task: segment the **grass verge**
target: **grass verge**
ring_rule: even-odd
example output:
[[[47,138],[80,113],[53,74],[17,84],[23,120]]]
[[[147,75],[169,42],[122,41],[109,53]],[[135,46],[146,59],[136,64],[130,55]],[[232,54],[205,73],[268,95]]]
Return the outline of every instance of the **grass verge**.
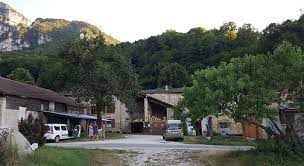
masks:
[[[192,157],[198,159],[200,163],[204,163],[204,165],[209,166],[225,166],[229,165],[234,166],[303,166],[304,164],[304,159],[299,157],[292,157],[284,156],[274,153],[265,152],[251,151],[237,151],[233,152],[204,152],[195,154],[194,153]]]
[[[200,136],[185,136],[184,139],[184,143],[191,144],[198,144],[215,145],[227,145],[244,146],[256,146],[256,142],[255,141],[242,139],[242,137],[238,137],[232,136],[222,137],[218,135],[217,135],[215,136],[214,136],[209,140]]]
[[[17,165],[28,166],[65,166],[69,165],[78,166],[90,165],[94,166],[96,165],[115,166],[122,165],[121,161],[118,155],[114,151],[106,150],[97,150],[79,149],[61,148],[41,147],[32,154],[19,160],[16,164]]]

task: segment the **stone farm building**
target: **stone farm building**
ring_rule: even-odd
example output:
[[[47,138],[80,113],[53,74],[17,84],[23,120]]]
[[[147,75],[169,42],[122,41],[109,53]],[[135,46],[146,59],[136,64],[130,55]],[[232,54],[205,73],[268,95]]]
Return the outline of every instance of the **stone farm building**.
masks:
[[[158,89],[156,90],[150,90],[142,91],[137,95],[136,100],[136,104],[134,108],[130,110],[126,108],[125,104],[115,98],[114,105],[114,109],[106,109],[105,113],[102,115],[103,123],[107,123],[107,130],[118,131],[125,133],[132,133],[155,134],[161,134],[162,129],[165,119],[174,119],[173,115],[173,109],[182,96],[181,94],[182,90],[178,89],[164,90]],[[91,108],[88,109],[88,112],[96,113],[96,106],[93,104],[91,104]]]
[[[88,121],[97,119],[96,116],[92,116],[83,111],[83,109],[77,105],[74,99],[67,97],[53,91],[35,86],[26,84],[11,80],[6,78],[0,77],[0,128],[18,128],[18,121],[22,118],[27,118],[30,113],[36,118],[40,113],[44,118],[45,123],[63,123],[68,125],[68,127],[73,127],[80,124],[83,129],[87,129]]]
[[[182,93],[182,89],[162,89],[144,90],[139,93],[136,99],[136,107],[131,110],[128,110],[123,103],[116,99],[115,102],[115,108],[112,112],[104,113],[103,118],[109,123],[108,128],[114,131],[120,131],[126,133],[158,134],[161,134],[165,120],[174,119],[174,109],[179,101],[183,98]],[[220,116],[216,117],[211,115],[202,119],[198,119],[194,127],[196,130],[196,135],[207,135],[208,131],[207,126],[211,127],[213,133],[216,133],[228,135],[234,135],[243,136],[244,138],[255,139],[258,134],[260,138],[267,138],[267,134],[261,128],[257,129],[256,125],[243,125],[240,123],[236,123],[233,119],[226,116]],[[304,113],[299,112],[296,108],[285,107],[284,113],[290,123],[295,123],[299,118],[304,117]],[[281,122],[282,115],[277,115],[277,125],[284,129],[285,124]],[[263,119],[263,124],[270,127],[267,119]]]
[[[116,131],[120,131],[126,133],[158,134],[162,134],[162,129],[164,125],[165,120],[169,120],[174,119],[174,108],[183,97],[181,87],[176,89],[160,89],[144,90],[139,93],[136,99],[136,106],[132,110],[128,110],[123,103],[118,100],[115,100],[115,110],[104,114],[102,119],[106,119],[112,125],[106,126],[111,130]],[[242,125],[234,122],[231,118],[225,117],[219,117],[209,116],[202,120],[198,121],[195,127],[197,135],[206,134],[206,124],[211,123],[214,132],[227,132],[227,134],[236,135],[242,135]]]

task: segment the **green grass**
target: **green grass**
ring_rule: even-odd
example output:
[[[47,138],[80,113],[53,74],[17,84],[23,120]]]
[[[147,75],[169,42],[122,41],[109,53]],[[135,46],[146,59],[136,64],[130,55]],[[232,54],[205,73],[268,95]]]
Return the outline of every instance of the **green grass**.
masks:
[[[256,146],[256,142],[251,140],[246,140],[241,137],[230,136],[224,137],[217,135],[215,135],[209,140],[201,136],[185,136],[184,141],[184,143],[193,144],[198,144],[215,145],[227,145],[244,146]]]
[[[18,161],[16,165],[29,166],[67,166],[69,165],[74,166],[97,165],[121,165],[118,155],[113,152],[115,151],[105,150],[97,150],[79,149],[59,148],[41,147],[32,154]]]
[[[275,153],[252,151],[237,151],[233,152],[227,152],[207,153],[203,153],[195,154],[194,158],[198,158],[200,162],[207,166],[225,166],[229,165],[234,166],[303,166],[304,164],[304,159],[299,157],[293,157],[283,156]]]
[[[114,132],[107,132],[106,135],[106,140],[109,139],[116,139],[125,138],[125,135],[123,134],[118,133]],[[100,134],[100,138],[103,138],[101,136]]]

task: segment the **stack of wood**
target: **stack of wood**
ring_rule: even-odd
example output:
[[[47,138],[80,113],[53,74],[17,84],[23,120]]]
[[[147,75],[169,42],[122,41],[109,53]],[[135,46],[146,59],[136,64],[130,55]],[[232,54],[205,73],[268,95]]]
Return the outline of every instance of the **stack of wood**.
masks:
[[[162,119],[155,116],[151,116],[150,119],[150,121],[162,121]]]
[[[131,121],[135,122],[143,122],[143,119],[139,118],[137,118]]]

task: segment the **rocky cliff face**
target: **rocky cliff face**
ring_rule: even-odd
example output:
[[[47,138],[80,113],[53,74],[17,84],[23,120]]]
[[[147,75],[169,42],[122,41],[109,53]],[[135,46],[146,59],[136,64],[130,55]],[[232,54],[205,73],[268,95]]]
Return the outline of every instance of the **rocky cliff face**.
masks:
[[[97,27],[87,23],[79,21],[69,21],[62,19],[45,19],[37,18],[33,23],[24,16],[12,8],[8,5],[0,1],[0,52],[5,52],[9,51],[22,50],[26,48],[33,48],[47,43],[54,42],[60,43],[62,41],[70,39],[79,37],[82,32],[93,37],[100,34],[104,37],[106,42],[109,44],[116,44],[119,42],[110,36],[102,32]]]
[[[18,12],[11,8],[11,7],[4,3],[0,2],[0,51],[11,51],[18,50],[29,47],[29,43],[25,41],[23,35],[22,37],[22,33],[31,23],[28,19]]]
[[[1,13],[0,19],[2,23],[7,24],[11,26],[16,26],[20,25],[29,26],[31,23],[28,19],[18,12],[12,8],[8,5],[2,2],[0,2],[0,15]]]

